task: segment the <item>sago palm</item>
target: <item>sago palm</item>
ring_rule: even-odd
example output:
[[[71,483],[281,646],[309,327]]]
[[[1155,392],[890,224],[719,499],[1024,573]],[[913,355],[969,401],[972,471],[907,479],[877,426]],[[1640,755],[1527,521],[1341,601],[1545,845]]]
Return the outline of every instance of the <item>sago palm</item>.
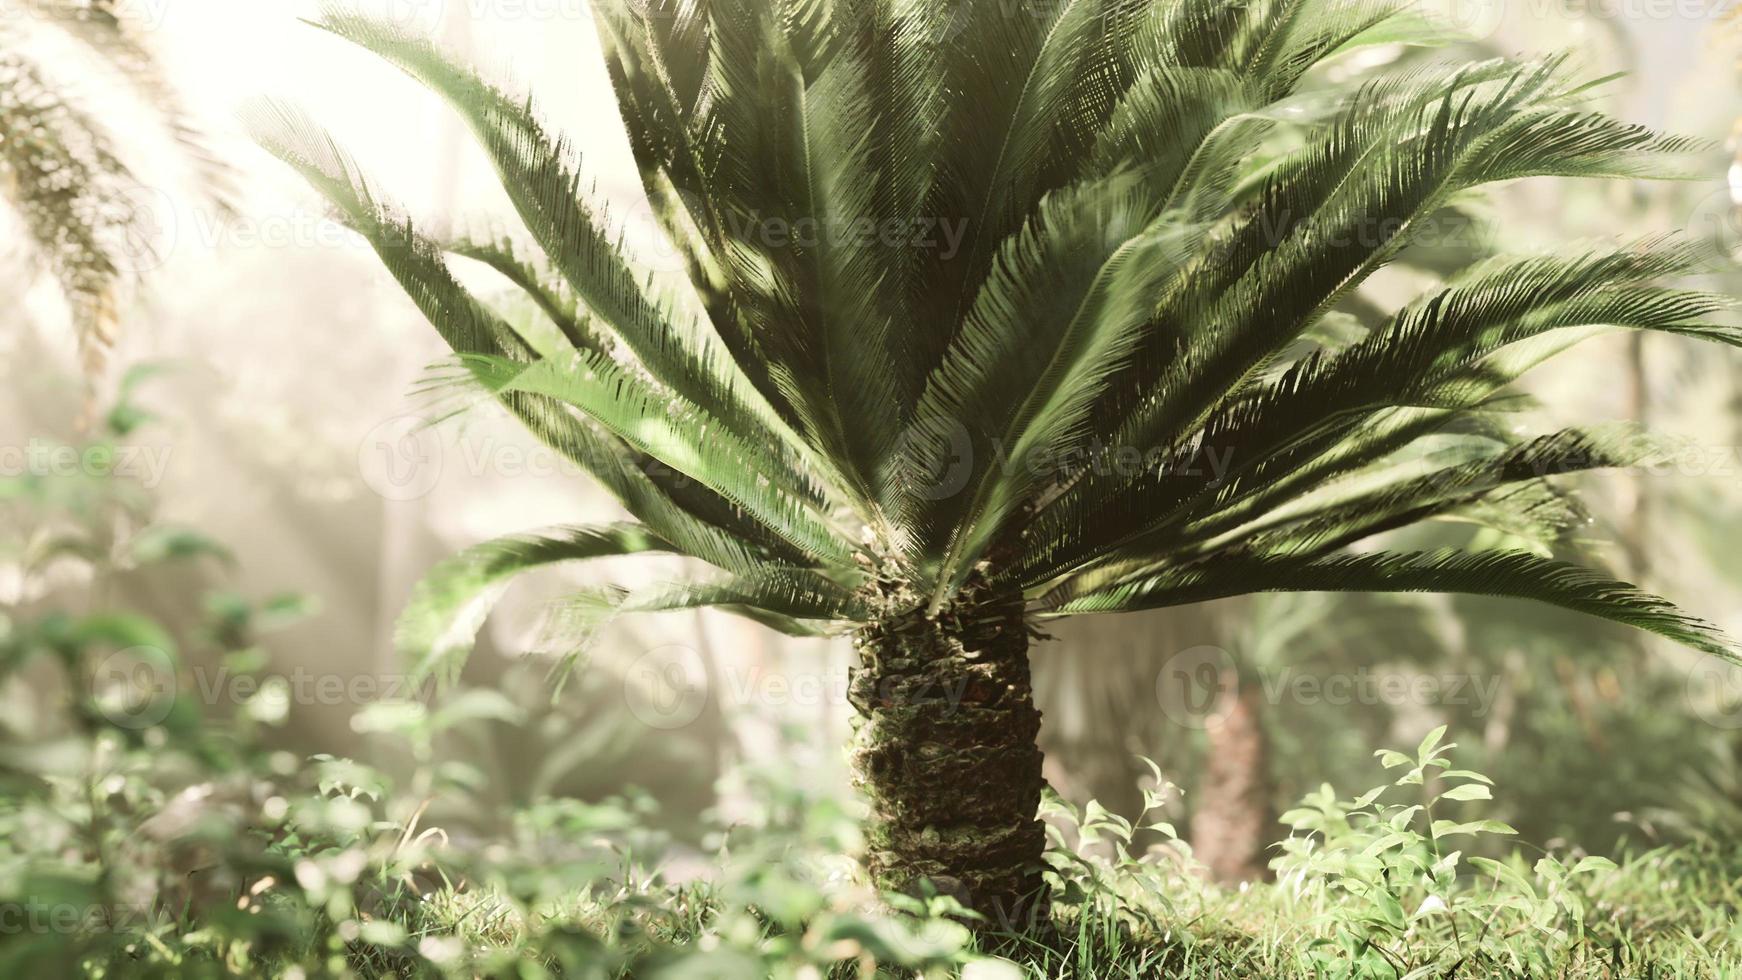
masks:
[[[849,692],[860,717],[851,756],[869,808],[867,863],[878,884],[904,889],[926,879],[992,917],[1037,913],[1044,831],[1035,816],[1043,784],[1027,655],[1045,621],[1277,590],[1437,591],[1527,597],[1622,622],[1722,655],[1729,645],[1713,628],[1621,582],[1532,552],[1384,551],[1368,539],[1431,519],[1470,519],[1538,541],[1583,518],[1549,477],[1644,459],[1650,445],[1617,431],[1516,435],[1514,378],[1571,341],[1614,326],[1742,342],[1711,295],[1658,283],[1695,267],[1690,249],[1661,239],[1486,261],[1349,336],[1355,291],[1476,187],[1536,175],[1645,177],[1691,145],[1595,113],[1557,60],[1435,63],[1343,86],[1331,61],[1367,45],[1419,41],[1432,31],[1387,4],[1289,0],[1073,0],[1012,5],[991,0],[600,0],[594,16],[649,202],[687,272],[670,283],[640,272],[569,142],[549,132],[531,108],[396,27],[330,9],[320,26],[373,50],[448,98],[492,159],[527,233],[444,240],[422,234],[307,117],[279,104],[259,108],[260,139],[307,177],[363,236],[458,355],[442,381],[485,393],[605,485],[636,520],[538,533],[485,544],[436,569],[404,618],[402,644],[428,667],[451,668],[508,577],[553,562],[657,552],[689,556],[718,570],[689,582],[580,596],[573,608],[592,616],[714,605],[798,636],[850,632],[861,656]],[[448,267],[450,254],[486,262],[537,302],[541,318],[509,317],[462,287]]]

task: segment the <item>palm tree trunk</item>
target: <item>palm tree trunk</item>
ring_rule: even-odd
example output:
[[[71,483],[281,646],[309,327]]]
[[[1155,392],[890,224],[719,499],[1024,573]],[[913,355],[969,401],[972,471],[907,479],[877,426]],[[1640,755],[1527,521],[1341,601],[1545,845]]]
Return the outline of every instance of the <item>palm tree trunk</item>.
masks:
[[[1029,931],[1048,922],[1048,903],[1038,870],[1045,843],[1044,827],[1036,817],[1043,787],[1042,754],[1036,744],[1041,715],[1034,705],[1027,654],[1029,636],[1019,595],[929,617],[921,611],[906,613],[864,628],[857,637],[861,665],[853,672],[849,698],[859,714],[852,747],[855,781],[868,801],[867,862],[875,883],[888,890],[916,892],[924,881],[985,917],[983,929]]]
[[[1264,879],[1268,874],[1265,847],[1275,832],[1268,745],[1262,722],[1262,698],[1258,683],[1240,683],[1230,672],[1221,685],[1223,701],[1206,730],[1208,752],[1192,823],[1192,852],[1217,881],[1225,884]]]

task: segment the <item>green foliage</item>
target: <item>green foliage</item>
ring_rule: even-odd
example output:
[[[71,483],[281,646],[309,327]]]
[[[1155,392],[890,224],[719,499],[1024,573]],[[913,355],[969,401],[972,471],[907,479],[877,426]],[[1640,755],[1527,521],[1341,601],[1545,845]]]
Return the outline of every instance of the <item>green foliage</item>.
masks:
[[[379,702],[360,712],[356,727],[409,750],[411,772],[398,777],[353,760],[263,750],[257,736],[285,719],[266,685],[230,717],[129,729],[94,721],[56,735],[11,732],[3,756],[7,792],[0,799],[0,971],[19,976],[654,977],[956,976],[967,979],[1196,977],[1617,976],[1713,976],[1742,965],[1727,910],[1738,898],[1734,848],[1661,849],[1614,862],[1576,854],[1463,858],[1468,842],[1511,829],[1484,817],[1492,791],[1483,775],[1453,768],[1437,729],[1412,753],[1377,753],[1396,779],[1348,801],[1326,786],[1285,817],[1295,829],[1275,860],[1279,882],[1229,892],[1207,883],[1160,813],[1177,792],[1152,764],[1143,814],[1131,821],[1092,803],[1080,811],[1053,799],[1046,808],[1056,934],[977,938],[956,919],[973,915],[945,897],[877,896],[852,858],[861,846],[853,811],[793,776],[805,769],[789,748],[731,775],[723,795],[748,805],[712,817],[716,829],[699,854],[664,835],[652,801],[632,793],[595,802],[550,797],[515,810],[499,832],[481,837],[431,823],[443,799],[473,792],[430,748],[440,734],[487,722],[518,723],[519,715],[494,692],[462,691],[432,702]],[[266,611],[214,602],[228,636]]]
[[[650,799],[632,792],[593,802],[546,795],[510,810],[495,828],[445,827],[436,817],[477,792],[479,777],[438,750],[449,734],[527,722],[521,709],[495,690],[370,702],[351,725],[408,762],[395,772],[329,754],[303,758],[267,747],[266,737],[298,710],[291,691],[268,671],[262,636],[311,608],[298,596],[253,602],[219,585],[204,597],[202,622],[185,636],[108,600],[81,609],[51,588],[7,612],[0,682],[0,972],[9,976],[170,977],[959,977],[971,980],[1176,976],[1333,977],[1616,975],[1708,976],[1739,964],[1727,910],[1736,903],[1738,857],[1729,846],[1655,850],[1617,863],[1585,855],[1464,857],[1474,841],[1511,831],[1483,814],[1494,806],[1487,777],[1453,768],[1439,728],[1411,753],[1378,753],[1397,779],[1348,801],[1325,786],[1284,818],[1296,829],[1275,860],[1279,883],[1229,892],[1208,884],[1164,816],[1178,792],[1153,762],[1135,821],[1091,803],[1081,810],[1049,800],[1047,878],[1055,893],[1053,934],[976,936],[963,922],[976,915],[944,896],[877,895],[854,858],[863,848],[853,808],[816,790],[795,744],[732,774],[700,851],[669,838]],[[10,482],[8,500],[67,543],[54,560],[84,566],[98,585],[117,574],[165,575],[189,561],[227,569],[227,551],[190,529],[153,524],[149,497],[114,474],[94,473]],[[186,666],[195,651],[247,684],[248,696],[228,706],[210,703]],[[15,549],[19,579],[40,579],[39,549]],[[110,416],[138,421],[147,413],[131,407]]]
[[[1516,833],[1508,824],[1480,817],[1481,805],[1493,799],[1490,779],[1477,772],[1452,768],[1444,726],[1429,732],[1413,754],[1386,750],[1375,753],[1387,769],[1402,771],[1392,782],[1345,802],[1327,785],[1282,817],[1295,831],[1276,860],[1277,886],[1313,918],[1315,936],[1302,953],[1314,976],[1381,977],[1448,975],[1563,975],[1570,970],[1623,974],[1655,959],[1662,937],[1626,934],[1625,926],[1605,918],[1617,910],[1616,896],[1633,886],[1618,863],[1601,856],[1544,854],[1533,862],[1516,851],[1501,859],[1464,855],[1483,838]],[[1660,850],[1636,859],[1637,867],[1650,868],[1674,857]]]
[[[1433,230],[1488,185],[1529,176],[1669,176],[1695,143],[1604,117],[1558,59],[1462,63],[1422,57],[1375,71],[1348,70],[1347,53],[1373,44],[1435,46],[1447,37],[1404,6],[1363,1],[1072,0],[1016,11],[1003,4],[597,2],[594,16],[653,216],[684,264],[681,278],[643,274],[567,140],[544,127],[531,101],[502,91],[403,28],[328,6],[317,24],[399,66],[450,102],[494,163],[522,228],[442,241],[426,236],[317,125],[294,109],[269,103],[256,112],[261,141],[305,176],[368,241],[458,356],[431,384],[502,406],[605,485],[641,525],[625,532],[718,567],[725,579],[584,598],[581,626],[608,614],[713,604],[803,636],[925,606],[932,614],[983,587],[1026,596],[1035,615],[1120,612],[1260,590],[1470,591],[1549,601],[1727,655],[1729,640],[1653,596],[1539,553],[1583,517],[1552,478],[1651,458],[1638,439],[1572,430],[1527,438],[1506,420],[1520,373],[1573,342],[1614,327],[1742,343],[1721,298],[1668,283],[1697,269],[1696,251],[1665,238],[1580,246],[1546,256],[1459,257]],[[556,555],[517,539],[486,547],[489,568],[446,566],[421,594],[402,638],[414,663],[449,672],[494,588]],[[1436,519],[1490,524],[1529,544],[1495,554],[1347,551],[1370,538]],[[448,269],[450,253],[484,261],[550,320],[526,327],[465,288]],[[1356,291],[1389,264],[1445,265],[1446,282],[1393,310]]]

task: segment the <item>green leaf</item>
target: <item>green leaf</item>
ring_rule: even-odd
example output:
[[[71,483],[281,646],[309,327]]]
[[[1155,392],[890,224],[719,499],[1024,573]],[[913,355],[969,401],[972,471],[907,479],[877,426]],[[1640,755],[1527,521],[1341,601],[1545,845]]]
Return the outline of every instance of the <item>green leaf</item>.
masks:
[[[209,556],[225,564],[234,564],[234,555],[228,548],[209,536],[194,529],[164,525],[155,525],[142,530],[129,541],[128,550],[131,561],[139,565]]]
[[[1593,855],[1584,857],[1577,861],[1571,870],[1570,874],[1578,874],[1586,872],[1617,871],[1619,866],[1611,859]]]
[[[1407,925],[1407,918],[1401,903],[1395,895],[1383,888],[1374,888],[1367,895],[1386,923],[1397,929],[1404,929]]]
[[[1492,800],[1492,794],[1487,786],[1476,783],[1467,783],[1452,788],[1440,795],[1439,799],[1451,801],[1469,801]]]
[[[1465,834],[1473,835],[1480,834],[1515,835],[1518,831],[1503,822],[1492,820],[1483,820],[1468,822],[1456,822],[1449,820],[1434,820],[1432,834],[1436,838]]]
[[[1447,726],[1442,725],[1427,733],[1418,745],[1416,752],[1417,764],[1425,766],[1436,753],[1435,752],[1447,730]]]
[[[1460,769],[1453,769],[1440,774],[1442,779],[1466,779],[1492,786],[1493,782],[1490,778],[1476,771]]]

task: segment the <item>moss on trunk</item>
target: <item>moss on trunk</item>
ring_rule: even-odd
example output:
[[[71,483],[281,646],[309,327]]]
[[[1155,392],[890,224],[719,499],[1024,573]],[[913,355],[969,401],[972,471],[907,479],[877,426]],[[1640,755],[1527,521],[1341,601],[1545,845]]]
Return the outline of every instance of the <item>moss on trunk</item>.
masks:
[[[1046,839],[1037,813],[1042,791],[1041,753],[1036,744],[1041,715],[1034,705],[1027,655],[1029,637],[1020,596],[956,607],[933,619],[918,611],[897,615],[863,629],[857,638],[861,661],[852,678],[849,697],[859,714],[852,751],[857,783],[870,805],[867,861],[875,881],[886,889],[913,892],[925,881],[986,917],[985,929],[1028,930],[1047,921],[1048,907],[1038,871]]]

